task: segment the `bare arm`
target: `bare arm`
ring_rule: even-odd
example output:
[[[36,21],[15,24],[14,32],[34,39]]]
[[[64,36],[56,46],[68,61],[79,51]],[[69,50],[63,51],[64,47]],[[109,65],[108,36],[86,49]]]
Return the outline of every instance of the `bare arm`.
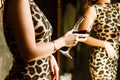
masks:
[[[16,26],[13,27],[16,38],[16,39],[18,46],[18,47],[22,54],[26,59],[29,58],[27,59],[32,59],[37,57],[42,58],[48,56],[54,52],[54,46],[53,42],[45,43],[41,42],[37,43],[35,41],[35,35],[34,28],[31,15],[29,1],[27,0],[12,0],[11,2],[10,0],[8,11],[8,17],[13,24],[14,25]],[[58,49],[66,45],[64,43],[64,38],[62,37],[63,38],[58,38],[60,39],[56,40],[56,44],[60,46],[57,46]]]
[[[105,48],[105,49],[107,53],[109,58],[114,58],[116,56],[115,51],[110,42],[108,42],[94,38],[90,36],[88,36],[86,41],[83,43],[85,43],[92,46],[97,46]],[[95,10],[95,8],[94,7],[90,7],[86,12],[85,14],[86,18],[85,21],[85,25],[83,25],[81,29],[83,29],[87,30],[88,28],[88,24],[90,24],[86,22],[90,22],[88,21],[92,19],[94,21],[95,20],[97,16]]]
[[[78,38],[76,37],[80,35],[73,36],[76,35],[71,33],[73,32],[69,31],[66,35],[65,33],[64,37],[61,37],[54,41],[55,43],[55,44],[52,42],[46,42],[48,43],[40,42],[36,43],[35,40],[35,35],[34,28],[31,15],[29,1],[27,0],[11,0],[8,5],[8,15],[7,17],[11,23],[13,23],[14,26],[13,27],[16,38],[16,41],[19,49],[21,53],[26,60],[29,60],[37,58],[41,58],[46,57],[54,53],[54,50],[55,48],[60,49],[61,47],[68,46],[75,46],[76,43],[77,45],[77,40],[75,44],[73,44],[74,42],[73,38]]]
[[[83,24],[81,28],[81,30],[88,30],[91,24],[93,26],[94,21],[96,18],[97,17],[95,8],[92,6],[87,8],[85,14],[84,12],[85,19]],[[85,43],[92,46],[97,46],[104,47],[104,41],[94,38],[90,36],[88,36],[86,41],[83,43]],[[92,23],[90,21],[91,19]]]

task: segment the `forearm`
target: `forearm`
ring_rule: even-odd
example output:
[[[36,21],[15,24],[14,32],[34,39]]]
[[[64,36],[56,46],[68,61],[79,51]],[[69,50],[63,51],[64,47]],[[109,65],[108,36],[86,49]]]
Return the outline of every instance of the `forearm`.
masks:
[[[96,46],[105,47],[105,41],[94,38],[90,36],[88,36],[87,40],[83,43],[87,44],[91,46]]]
[[[32,47],[30,53],[32,54],[31,57],[31,59],[34,58],[32,59],[37,58],[43,58],[48,56],[54,53],[62,47],[64,47],[65,46],[64,39],[65,38],[61,37],[51,42],[43,43],[45,42],[38,42],[36,46],[35,45],[33,49]]]
[[[53,41],[45,43],[38,43],[37,46],[39,48],[41,48],[41,52],[44,53],[51,52],[49,53],[54,53],[62,47],[66,46],[65,45],[65,41],[63,37],[61,37]]]

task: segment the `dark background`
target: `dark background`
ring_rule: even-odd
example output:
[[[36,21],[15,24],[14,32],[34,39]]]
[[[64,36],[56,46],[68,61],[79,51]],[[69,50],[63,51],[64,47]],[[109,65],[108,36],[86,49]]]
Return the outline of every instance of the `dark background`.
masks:
[[[57,35],[57,27],[58,29],[57,24],[58,20],[57,22],[58,18],[57,20],[58,14],[57,10],[58,11],[57,5],[58,7],[57,2],[58,4],[58,0],[35,0],[36,4],[38,4],[38,5],[43,12],[47,17],[51,24],[53,28],[53,34],[52,39],[56,39]]]

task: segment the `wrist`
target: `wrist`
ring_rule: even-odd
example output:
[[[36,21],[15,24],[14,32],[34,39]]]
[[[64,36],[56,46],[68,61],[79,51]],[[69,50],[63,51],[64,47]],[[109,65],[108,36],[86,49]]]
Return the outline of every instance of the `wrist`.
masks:
[[[64,36],[61,37],[61,42],[63,46],[62,47],[66,46],[66,42],[64,41],[66,41]]]
[[[60,37],[59,39],[53,41],[54,47],[54,51],[56,51],[60,49],[60,48],[65,46],[65,38],[64,37]]]
[[[54,42],[53,40],[54,50],[52,51],[56,52],[58,50],[57,47],[55,40]]]

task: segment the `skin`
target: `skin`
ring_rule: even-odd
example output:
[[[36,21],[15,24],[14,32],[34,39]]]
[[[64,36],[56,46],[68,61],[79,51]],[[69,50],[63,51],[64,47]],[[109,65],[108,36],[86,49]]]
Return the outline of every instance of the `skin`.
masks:
[[[23,55],[27,61],[30,60],[34,59],[40,57],[38,58],[43,58],[50,55],[54,52],[54,47],[53,42],[49,42],[47,43],[41,42],[35,43],[35,36],[33,24],[30,10],[29,5],[29,4],[28,0],[14,0],[10,2],[8,6],[9,6],[8,11],[8,17],[10,20],[10,24],[11,22],[14,26],[11,28],[15,30],[14,31],[17,41],[16,39],[18,45],[21,52],[22,53],[24,53],[24,55]],[[68,46],[74,46],[76,45],[78,41],[80,41],[82,40],[78,38],[83,36],[85,35],[77,34],[72,34],[73,30],[72,30],[70,31],[69,31],[63,36],[55,40],[56,48],[59,49],[62,47],[66,46],[70,47]],[[15,15],[15,17],[12,16]],[[28,54],[25,53],[30,53]],[[17,7],[14,7],[15,6]],[[76,40],[73,40],[74,39]]]
[[[108,42],[94,38],[90,36],[88,36],[86,41],[83,43],[85,43],[92,46],[99,46],[105,48],[105,49],[107,52],[109,58],[113,58],[118,55],[114,54],[115,52],[114,48],[110,45],[110,42]],[[90,7],[86,10],[84,15],[86,16],[85,20],[84,24],[85,23],[82,27],[81,30],[87,30],[89,27],[88,23],[89,24],[90,24],[89,21],[90,20],[94,22],[95,21],[97,17],[95,8],[92,6]],[[103,3],[110,3],[110,0],[98,0],[97,4],[98,3],[102,3],[104,5]],[[93,24],[92,22],[91,25]],[[97,42],[97,43],[96,44],[96,42]]]
[[[9,22],[12,23],[13,27],[12,28],[15,34],[16,40],[17,45],[20,52],[23,57],[26,61],[30,61],[36,59],[40,59],[45,57],[49,57],[50,59],[50,61],[51,71],[55,73],[54,74],[52,78],[54,79],[52,80],[58,80],[58,73],[59,69],[56,61],[54,56],[51,54],[55,53],[54,48],[54,43],[55,43],[55,48],[56,46],[57,50],[61,48],[61,47],[68,46],[68,47],[70,46],[74,46],[80,41],[84,42],[85,40],[86,39],[81,39],[78,37],[86,37],[85,35],[77,34],[72,34],[73,30],[69,31],[63,36],[53,41],[55,42],[53,43],[54,42],[46,42],[48,43],[40,42],[36,43],[35,40],[35,35],[32,19],[30,10],[29,1],[27,0],[11,0],[8,5],[7,18],[8,20],[9,18]]]

